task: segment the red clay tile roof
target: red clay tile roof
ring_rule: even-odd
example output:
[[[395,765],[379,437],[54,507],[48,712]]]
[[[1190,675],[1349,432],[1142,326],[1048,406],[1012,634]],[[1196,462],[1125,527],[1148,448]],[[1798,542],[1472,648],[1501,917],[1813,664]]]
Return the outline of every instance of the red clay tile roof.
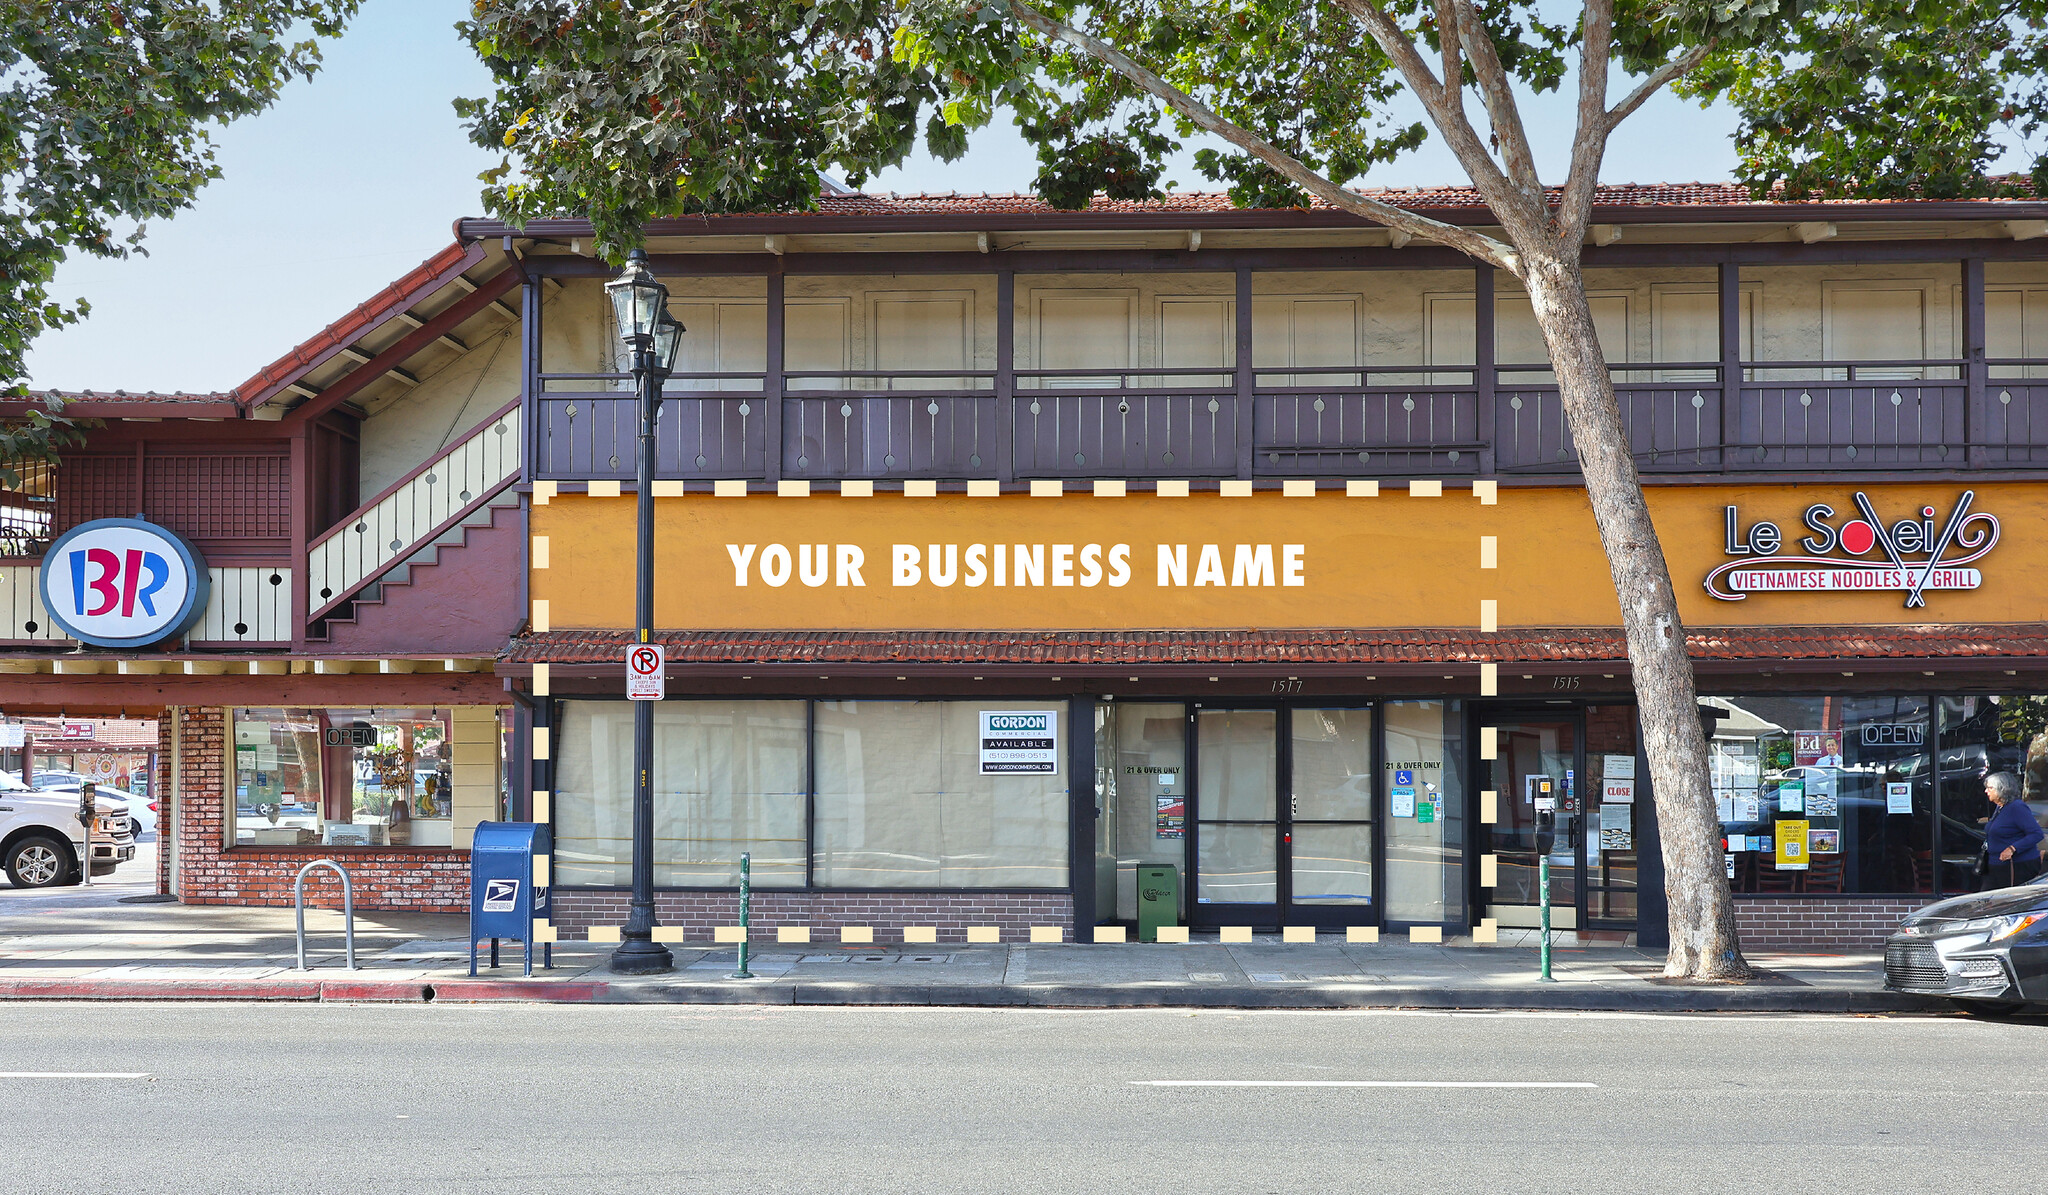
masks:
[[[306,370],[316,366],[393,313],[420,301],[443,274],[459,268],[472,254],[472,248],[459,241],[448,246],[255,374],[234,389],[235,398],[245,406],[252,405]]]
[[[1041,665],[1306,664],[1475,664],[1479,662],[1625,662],[1626,652],[1619,630],[1593,629],[1512,629],[1489,635],[1466,629],[980,632],[944,631],[671,631],[657,634],[672,661],[700,664],[953,663]],[[1698,629],[1688,632],[1689,652],[1701,661],[1777,661],[1955,657],[1994,659],[2048,656],[2048,624]],[[507,664],[618,664],[635,632],[605,629],[552,631],[515,638],[501,658]]]
[[[824,195],[815,211],[822,215],[931,214],[993,214],[1044,215],[1056,210],[1035,195],[1016,193],[947,193]],[[1596,190],[1595,206],[1609,208],[1767,206],[1784,202],[1776,197],[1755,199],[1746,186],[1725,182],[1683,182],[1604,184]],[[1175,192],[1157,200],[1114,200],[1097,195],[1086,210],[1090,213],[1221,213],[1236,210],[1223,192]],[[1467,185],[1403,188],[1353,188],[1352,192],[1406,209],[1478,209],[1486,206],[1475,190]],[[1969,201],[1993,203],[2033,202],[2030,182],[2017,177],[1998,180],[2025,192],[2019,196]],[[1909,206],[1918,203],[1947,201],[1846,199],[1799,201],[1847,206],[1882,204]],[[1553,206],[1562,200],[1561,188],[1549,188],[1546,199]],[[1334,210],[1326,200],[1311,198],[1310,210]]]
[[[481,251],[461,242],[449,245],[231,390],[211,393],[134,394],[124,391],[31,391],[31,404],[52,393],[81,406],[73,415],[130,414],[176,416],[209,415],[230,417],[259,403],[304,372],[319,365],[385,319],[424,300],[454,274],[482,259]],[[22,403],[0,406],[0,414],[13,414]]]

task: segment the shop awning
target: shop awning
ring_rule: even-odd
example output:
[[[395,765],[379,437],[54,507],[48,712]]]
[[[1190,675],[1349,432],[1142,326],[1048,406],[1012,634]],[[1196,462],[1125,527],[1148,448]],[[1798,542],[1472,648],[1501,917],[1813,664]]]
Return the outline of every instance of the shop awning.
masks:
[[[1574,628],[1511,628],[1487,635],[1471,629],[1329,629],[1166,631],[670,631],[657,634],[672,663],[704,665],[983,665],[1132,667],[1190,665],[1429,666],[1475,671],[1479,662],[1627,666],[1623,637],[1618,630]],[[1939,659],[1979,669],[2000,660],[2048,659],[2048,624],[1821,627],[1699,628],[1688,632],[1689,653],[1700,663],[1907,662],[1920,669]],[[624,649],[635,637],[630,629],[553,630],[515,638],[501,660],[500,673],[523,674],[540,662],[573,670],[622,670]]]

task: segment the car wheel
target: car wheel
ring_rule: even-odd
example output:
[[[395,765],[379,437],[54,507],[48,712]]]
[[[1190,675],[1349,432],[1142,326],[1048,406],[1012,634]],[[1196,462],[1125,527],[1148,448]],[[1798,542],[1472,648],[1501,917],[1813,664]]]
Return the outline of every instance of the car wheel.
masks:
[[[131,836],[139,841],[143,832],[143,827],[139,820],[131,818],[130,826],[131,830]]]
[[[54,838],[34,836],[22,840],[9,850],[5,862],[5,870],[9,879],[16,887],[27,888],[49,887],[71,882],[73,871],[68,850]]]
[[[2010,1016],[2023,1011],[2026,1007],[2025,1002],[1988,1000],[1954,999],[1950,1002],[1969,1015],[1991,1018]]]

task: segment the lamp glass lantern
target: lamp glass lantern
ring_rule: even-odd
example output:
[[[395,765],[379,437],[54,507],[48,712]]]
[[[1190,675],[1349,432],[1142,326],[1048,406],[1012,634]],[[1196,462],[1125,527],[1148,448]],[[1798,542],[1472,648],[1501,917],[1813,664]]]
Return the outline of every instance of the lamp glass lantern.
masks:
[[[630,253],[625,268],[618,277],[605,285],[612,301],[621,339],[638,347],[644,347],[657,336],[660,325],[669,318],[666,312],[667,288],[656,279],[648,266],[645,251],[636,249]]]
[[[653,333],[652,354],[655,364],[665,377],[673,371],[685,329],[682,323],[671,316],[664,309],[662,316]]]

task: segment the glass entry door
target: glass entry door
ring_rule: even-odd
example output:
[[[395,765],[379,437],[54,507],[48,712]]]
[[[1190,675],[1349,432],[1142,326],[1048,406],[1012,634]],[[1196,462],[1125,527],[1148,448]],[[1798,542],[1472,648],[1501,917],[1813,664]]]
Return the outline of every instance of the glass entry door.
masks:
[[[1275,924],[1280,899],[1281,839],[1278,797],[1279,770],[1278,711],[1273,709],[1201,709],[1196,712],[1196,861],[1190,921],[1196,924]]]
[[[1547,710],[1539,713],[1506,711],[1488,718],[1498,729],[1498,758],[1493,765],[1493,787],[1497,794],[1497,820],[1491,827],[1491,852],[1497,856],[1498,873],[1487,915],[1496,917],[1502,926],[1535,926],[1539,920],[1539,856],[1537,846],[1537,816],[1547,780],[1549,798],[1555,801],[1555,839],[1550,851],[1550,893],[1553,929],[1575,929],[1579,924],[1580,880],[1579,865],[1584,818],[1586,775],[1582,749],[1584,734],[1580,711]]]
[[[1188,921],[1199,926],[1351,925],[1376,923],[1377,889],[1375,866],[1377,803],[1373,763],[1373,716],[1371,708],[1263,708],[1195,710],[1194,863]]]

